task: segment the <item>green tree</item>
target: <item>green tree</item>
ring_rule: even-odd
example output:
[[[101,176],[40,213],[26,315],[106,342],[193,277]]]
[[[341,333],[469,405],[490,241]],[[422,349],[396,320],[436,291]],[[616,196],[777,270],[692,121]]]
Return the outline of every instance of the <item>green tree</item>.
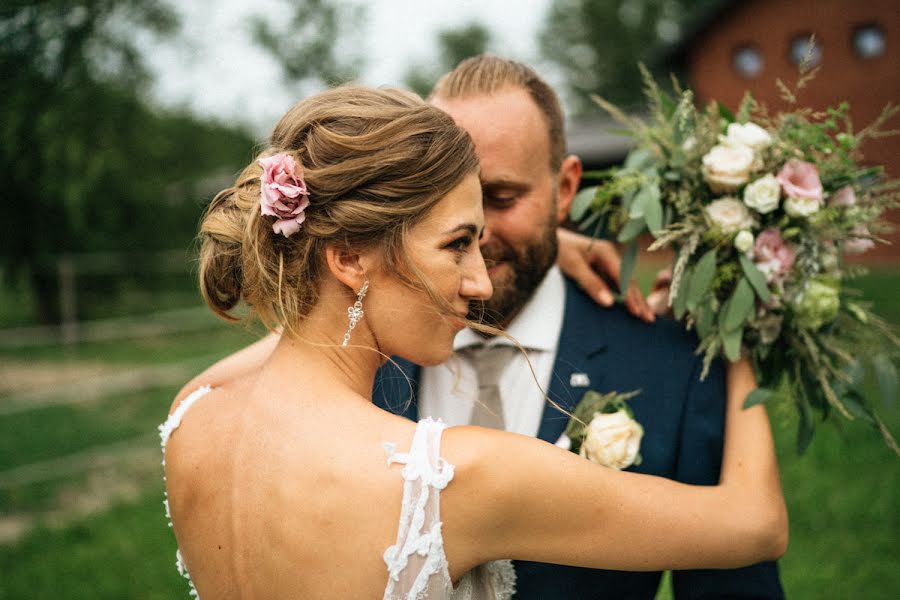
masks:
[[[138,32],[170,36],[178,27],[177,17],[168,5],[159,0],[29,0],[5,4],[0,11],[0,74],[6,86],[0,98],[0,180],[7,202],[4,218],[0,220],[0,266],[8,279],[25,277],[32,291],[39,320],[49,323],[58,319],[57,282],[53,259],[61,253],[94,250],[148,250],[188,241],[196,221],[197,205],[194,194],[203,177],[226,164],[226,155],[234,165],[237,147],[244,156],[251,138],[233,129],[155,110],[143,102],[149,77],[133,40]]]
[[[404,83],[411,89],[424,97],[428,95],[440,76],[451,70],[460,62],[465,59],[485,52],[490,44],[491,36],[489,29],[482,24],[473,22],[458,28],[447,29],[440,31],[437,38],[438,50],[438,64],[429,66],[418,64],[409,68],[404,77]]]
[[[307,83],[333,85],[349,81],[357,77],[362,64],[362,58],[355,49],[354,39],[366,10],[361,5],[335,2],[326,0],[295,0],[285,3],[285,11],[290,13],[290,18],[274,20],[270,13],[257,16],[250,20],[251,33],[256,43],[273,55],[281,64],[286,81],[293,84]]]
[[[717,0],[553,0],[544,27],[538,38],[543,56],[558,65],[566,77],[569,90],[572,94],[576,111],[582,111],[593,105],[588,98],[592,94],[598,94],[618,104],[628,106],[641,100],[641,79],[636,65],[640,61],[647,63],[658,75],[667,68],[657,60],[661,49],[677,42],[687,29],[686,24],[697,15],[717,4]]]

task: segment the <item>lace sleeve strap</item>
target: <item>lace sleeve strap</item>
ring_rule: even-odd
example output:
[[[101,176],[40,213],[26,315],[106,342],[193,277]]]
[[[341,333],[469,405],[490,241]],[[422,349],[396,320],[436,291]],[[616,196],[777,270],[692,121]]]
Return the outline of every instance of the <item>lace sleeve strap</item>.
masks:
[[[172,413],[168,417],[165,422],[158,427],[160,436],[162,450],[164,454],[167,443],[175,429],[179,427],[184,416],[193,404],[197,400],[211,391],[211,386],[206,385],[199,388],[186,397]]]
[[[440,456],[440,443],[445,424],[426,418],[418,423],[409,452],[399,454],[393,444],[385,444],[389,464],[397,463],[405,465],[402,471],[404,486],[397,542],[385,551],[384,558],[388,571],[388,583],[384,596],[385,600],[418,600],[424,597],[445,597],[444,593],[452,590],[443,545],[440,514],[439,494],[453,478],[454,467]]]

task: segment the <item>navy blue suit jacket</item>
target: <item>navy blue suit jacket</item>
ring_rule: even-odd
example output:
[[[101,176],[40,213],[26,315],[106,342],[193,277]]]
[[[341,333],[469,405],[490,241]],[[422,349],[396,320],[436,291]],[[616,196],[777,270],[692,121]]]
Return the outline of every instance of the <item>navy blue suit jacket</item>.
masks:
[[[641,447],[642,463],[627,470],[657,475],[691,484],[713,485],[718,482],[723,441],[725,384],[722,364],[715,362],[704,382],[700,380],[702,360],[694,354],[697,341],[673,320],[659,319],[651,326],[628,315],[621,307],[601,309],[567,278],[564,320],[548,396],[570,410],[588,388],[571,388],[570,375],[584,372],[590,380],[589,388],[600,392],[642,390],[638,396],[628,401],[645,432]],[[541,600],[564,599],[654,599],[662,574],[599,570],[517,561],[517,598]],[[718,598],[763,599],[784,598],[775,562],[734,570],[678,571],[672,574],[675,598],[693,600]],[[386,364],[375,381],[374,399],[377,405],[417,421],[416,391],[420,368],[400,359],[397,366]],[[569,417],[548,405],[544,411],[538,437],[553,444],[565,430]]]

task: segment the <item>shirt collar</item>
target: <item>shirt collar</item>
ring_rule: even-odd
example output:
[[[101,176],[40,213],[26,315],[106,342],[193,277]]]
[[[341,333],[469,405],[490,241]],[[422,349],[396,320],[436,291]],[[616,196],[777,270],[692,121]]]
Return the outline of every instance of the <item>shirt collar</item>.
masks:
[[[563,322],[563,311],[565,300],[565,284],[558,266],[554,264],[549,270],[542,281],[523,308],[506,329],[507,333],[526,349],[542,351],[554,351],[557,346]],[[488,345],[501,344],[513,345],[511,341],[502,336],[497,336],[486,340],[470,329],[464,329],[454,339],[454,350],[484,343]]]

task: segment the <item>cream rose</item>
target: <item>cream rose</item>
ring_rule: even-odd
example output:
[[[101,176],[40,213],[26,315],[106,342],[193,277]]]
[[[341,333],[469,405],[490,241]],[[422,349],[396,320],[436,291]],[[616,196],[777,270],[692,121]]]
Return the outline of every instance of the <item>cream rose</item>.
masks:
[[[808,217],[817,212],[820,208],[820,201],[811,198],[797,197],[788,197],[784,203],[784,209],[787,214],[793,217]]]
[[[753,217],[745,205],[740,201],[732,197],[726,197],[714,201],[705,208],[706,215],[711,224],[719,228],[723,233],[728,234],[735,233],[742,230],[749,229],[754,225]]]
[[[635,463],[639,456],[640,443],[644,432],[642,427],[623,410],[613,413],[596,413],[586,429],[585,438],[580,449],[580,456],[598,464],[618,470],[622,470]]]
[[[766,130],[752,122],[749,122],[744,124],[734,123],[729,124],[723,141],[727,144],[732,145],[743,145],[748,147],[757,152],[761,151],[770,146],[772,142],[772,138]]]
[[[750,147],[742,144],[720,144],[713,147],[702,159],[703,166],[702,170],[704,178],[715,193],[722,193],[736,190],[747,182],[754,162],[754,152]]]
[[[735,248],[742,253],[746,253],[752,249],[754,245],[754,236],[749,230],[742,230],[736,235],[733,243]]]
[[[773,174],[768,174],[763,177],[756,180],[751,183],[744,189],[743,198],[745,205],[755,210],[761,214],[766,214],[773,211],[778,207],[781,193],[781,185]]]

